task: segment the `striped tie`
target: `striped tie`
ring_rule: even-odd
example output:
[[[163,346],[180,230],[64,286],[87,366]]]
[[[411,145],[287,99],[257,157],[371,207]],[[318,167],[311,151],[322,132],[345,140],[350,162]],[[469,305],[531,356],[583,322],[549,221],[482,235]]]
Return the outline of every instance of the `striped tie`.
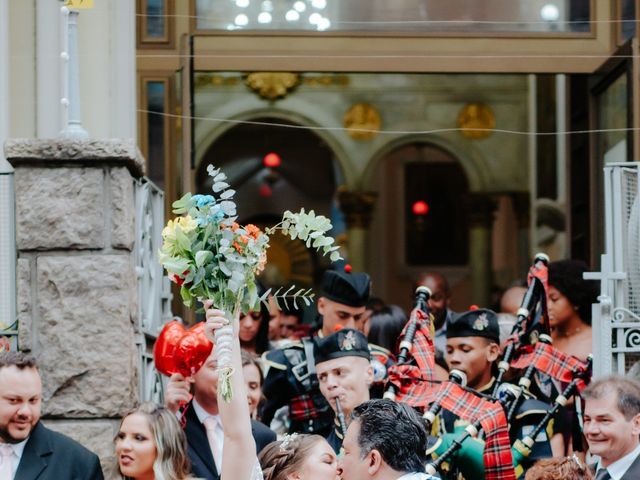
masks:
[[[611,480],[611,475],[610,477],[609,473],[606,468],[599,468],[596,475],[596,480]]]

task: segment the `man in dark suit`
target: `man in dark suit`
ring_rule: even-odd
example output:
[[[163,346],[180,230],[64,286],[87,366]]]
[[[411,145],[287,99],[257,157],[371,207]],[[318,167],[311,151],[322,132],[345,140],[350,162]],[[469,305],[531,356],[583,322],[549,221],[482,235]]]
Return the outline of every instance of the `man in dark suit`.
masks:
[[[591,454],[601,457],[595,467],[596,480],[635,480],[640,478],[640,384],[628,378],[613,376],[597,380],[584,390],[582,395],[585,400],[584,421],[583,429]]]
[[[40,422],[42,391],[42,385],[35,358],[20,352],[0,352],[0,480],[58,480],[62,479],[87,480],[103,480],[103,473],[97,456],[73,440],[59,433],[49,430]]]
[[[198,372],[188,380],[179,374],[174,374],[170,379],[165,396],[165,403],[170,410],[177,411],[180,406],[186,404],[186,408],[184,412],[185,429],[188,445],[188,453],[192,466],[192,473],[194,477],[210,480],[218,480],[220,476],[220,469],[224,435],[218,414],[217,393],[218,379],[217,364],[213,352]],[[276,439],[276,434],[267,427],[259,422],[252,420],[252,430],[256,445],[256,453],[260,452],[265,446]],[[193,383],[193,398],[190,392]]]

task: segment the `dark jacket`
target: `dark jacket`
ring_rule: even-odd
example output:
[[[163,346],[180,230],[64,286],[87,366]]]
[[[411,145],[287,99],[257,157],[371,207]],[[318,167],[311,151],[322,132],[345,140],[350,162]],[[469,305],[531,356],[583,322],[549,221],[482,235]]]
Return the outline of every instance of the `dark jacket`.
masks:
[[[194,477],[210,480],[217,480],[221,477],[217,471],[209,445],[205,427],[199,420],[191,403],[185,413],[185,417],[186,421],[185,430],[188,446],[188,455],[192,465],[192,473]],[[276,434],[266,426],[256,421],[252,421],[252,431],[254,439],[256,443],[256,453],[258,453],[268,444],[276,440]]]
[[[48,429],[40,421],[32,431],[25,446],[14,480],[103,480],[103,474],[98,457],[93,453],[75,441],[64,435]]]

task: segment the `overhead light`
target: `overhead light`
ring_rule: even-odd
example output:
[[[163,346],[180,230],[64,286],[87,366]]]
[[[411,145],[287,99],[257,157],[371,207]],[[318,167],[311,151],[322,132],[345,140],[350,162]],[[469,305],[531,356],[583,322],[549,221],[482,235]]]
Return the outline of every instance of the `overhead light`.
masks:
[[[558,7],[554,4],[546,4],[541,8],[540,13],[540,17],[545,21],[554,22],[558,20],[560,16],[560,12]]]
[[[331,25],[330,19],[322,17],[317,24],[317,28],[322,31],[327,30]]]
[[[311,4],[314,8],[319,9],[323,9],[326,7],[327,3],[327,1],[325,0],[311,0]]]
[[[319,13],[315,12],[310,15],[308,20],[310,24],[314,25],[318,25],[321,20],[322,20],[322,16]]]
[[[236,25],[242,27],[242,26],[246,26],[248,23],[248,19],[247,15],[244,14],[240,14],[235,17],[234,22]]]
[[[300,16],[300,14],[295,10],[290,10],[286,12],[285,16],[286,20],[291,22],[299,20]]]
[[[259,23],[264,24],[271,23],[272,19],[272,17],[270,13],[265,11],[266,12],[262,12],[258,15],[257,19]]]
[[[237,7],[244,8],[248,7],[250,3],[250,0],[235,0]]]
[[[306,9],[306,5],[303,1],[299,0],[293,4],[293,7],[296,11],[301,13],[305,11]]]
[[[264,0],[261,5],[262,10],[266,12],[272,12],[274,8],[273,4],[271,0]]]

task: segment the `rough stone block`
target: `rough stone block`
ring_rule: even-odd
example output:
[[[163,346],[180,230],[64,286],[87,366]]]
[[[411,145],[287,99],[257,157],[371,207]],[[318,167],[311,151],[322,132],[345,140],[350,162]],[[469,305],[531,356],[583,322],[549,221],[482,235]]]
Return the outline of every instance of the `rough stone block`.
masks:
[[[114,447],[114,439],[119,426],[120,420],[44,420],[45,426],[53,430],[68,436],[96,454],[100,457],[102,467],[105,475],[105,479],[113,479],[118,478],[116,474],[117,473]]]
[[[17,259],[17,304],[18,326],[18,339],[21,351],[32,351],[32,306],[31,283],[30,279],[31,275],[31,264],[30,259],[22,258]]]
[[[37,292],[39,317],[37,343],[34,349],[38,354],[42,370],[45,413],[69,418],[92,416],[119,416],[132,407],[137,398],[137,358],[133,326],[131,320],[135,306],[136,285],[132,262],[129,255],[96,255],[92,256],[42,256],[37,258]]]
[[[17,244],[18,250],[42,250],[60,248],[103,248],[104,242],[103,170],[82,168],[17,168],[15,172],[16,198]]]
[[[124,167],[110,169],[111,210],[112,214],[111,224],[112,232],[112,248],[123,248],[129,250],[133,249],[135,233],[135,206],[133,186],[133,179],[128,170]]]

